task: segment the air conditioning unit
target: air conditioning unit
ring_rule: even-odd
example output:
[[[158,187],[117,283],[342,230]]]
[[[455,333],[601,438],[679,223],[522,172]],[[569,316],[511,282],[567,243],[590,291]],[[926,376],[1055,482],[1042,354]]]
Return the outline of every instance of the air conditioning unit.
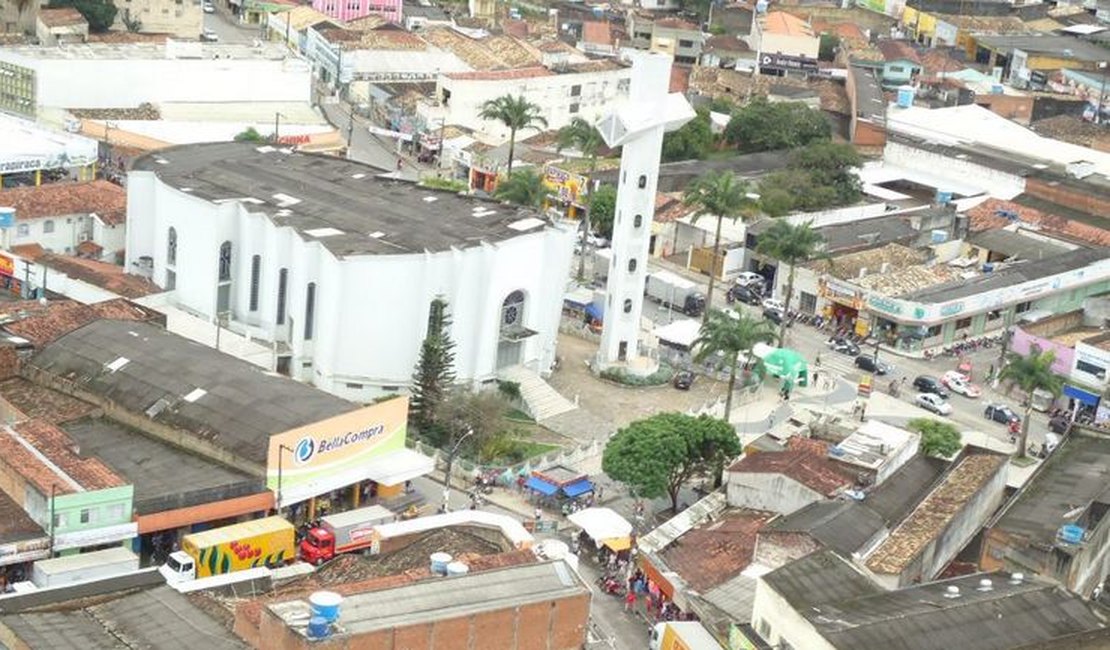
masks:
[[[91,237],[89,233],[80,233],[78,238],[80,242],[85,242],[90,241]]]

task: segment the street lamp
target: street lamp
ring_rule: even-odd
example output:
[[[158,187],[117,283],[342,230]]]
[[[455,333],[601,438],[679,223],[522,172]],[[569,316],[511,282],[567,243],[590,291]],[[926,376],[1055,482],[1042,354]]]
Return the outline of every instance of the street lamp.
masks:
[[[462,443],[475,432],[473,428],[468,426],[466,431],[455,443],[449,452],[447,457],[445,473],[444,504],[443,508],[445,513],[449,511],[450,484],[451,470],[454,460]]]
[[[283,117],[289,120],[289,116],[284,116],[281,112],[275,112],[275,119],[274,126],[273,141],[276,145],[280,140],[279,137],[280,119]]]
[[[280,516],[283,504],[282,482],[283,478],[283,453],[287,451],[293,454],[294,450],[292,448],[286,445],[279,443],[278,467],[277,486],[277,505],[276,510]]]

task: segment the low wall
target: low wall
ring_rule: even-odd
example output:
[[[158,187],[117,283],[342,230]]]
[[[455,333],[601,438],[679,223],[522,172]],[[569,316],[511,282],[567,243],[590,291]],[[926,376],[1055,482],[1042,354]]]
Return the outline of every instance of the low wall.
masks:
[[[72,585],[40,590],[22,594],[16,594],[0,597],[0,613],[9,614],[67,601],[111,594],[124,591],[153,587],[165,583],[165,579],[158,573],[158,569],[152,567],[123,575]]]

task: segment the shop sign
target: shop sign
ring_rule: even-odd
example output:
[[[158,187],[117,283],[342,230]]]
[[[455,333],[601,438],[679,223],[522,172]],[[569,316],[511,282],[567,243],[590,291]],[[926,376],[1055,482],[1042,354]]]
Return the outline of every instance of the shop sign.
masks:
[[[877,295],[872,295],[868,300],[868,304],[871,308],[881,312],[893,315],[902,315],[902,309],[901,301]]]
[[[407,397],[400,397],[272,436],[269,441],[267,471],[267,487],[277,492],[280,468],[282,505],[295,502],[367,479],[365,472],[368,461],[383,454],[404,448],[408,406]]]
[[[964,305],[962,301],[959,302],[942,305],[939,311],[941,317],[949,317],[961,313],[964,309]]]
[[[57,551],[90,546],[96,546],[129,540],[138,535],[138,525],[136,521],[127,523],[87,530],[82,530],[59,534],[55,536],[54,550]]]
[[[7,565],[43,559],[49,556],[49,537],[0,545],[0,565]]]
[[[298,134],[294,135],[279,136],[279,143],[284,144],[297,145],[308,144],[311,140],[311,136],[307,134]]]
[[[33,171],[49,167],[47,159],[22,159],[16,160],[0,161],[0,174],[18,172]]]
[[[587,186],[587,179],[582,176],[568,172],[552,165],[547,165],[544,170],[545,182],[553,193],[563,202],[570,202],[577,201],[579,195]]]
[[[0,254],[0,275],[7,276],[14,276],[15,272],[15,262],[13,258],[6,255]]]
[[[810,58],[768,53],[765,53],[760,56],[760,66],[763,68],[771,68],[783,70],[814,71],[818,69],[817,61]]]

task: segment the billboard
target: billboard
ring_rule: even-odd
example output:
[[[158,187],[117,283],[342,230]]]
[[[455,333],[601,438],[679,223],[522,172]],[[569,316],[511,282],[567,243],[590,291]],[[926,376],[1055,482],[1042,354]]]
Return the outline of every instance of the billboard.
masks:
[[[6,255],[0,254],[0,275],[9,276],[14,276],[15,272],[15,262],[13,258]]]
[[[286,504],[296,502],[370,478],[364,475],[369,461],[378,456],[404,448],[406,434],[408,401],[407,396],[393,399],[271,436],[269,440],[267,468],[267,487],[277,493],[280,479],[281,501]]]

